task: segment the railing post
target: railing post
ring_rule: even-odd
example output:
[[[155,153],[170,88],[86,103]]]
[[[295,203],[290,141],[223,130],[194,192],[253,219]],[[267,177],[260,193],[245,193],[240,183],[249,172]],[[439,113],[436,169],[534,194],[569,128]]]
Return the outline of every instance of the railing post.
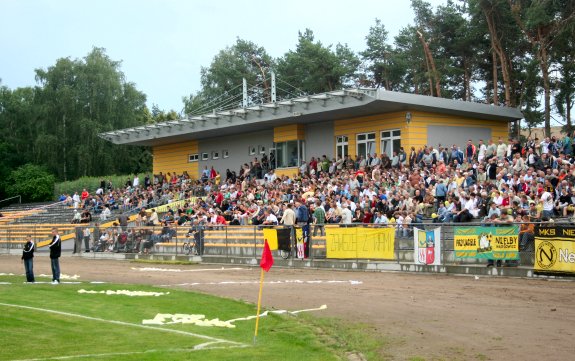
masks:
[[[230,252],[228,242],[228,227],[230,226],[227,226],[223,229],[225,229],[225,236],[224,240],[225,248],[226,258],[229,258],[229,254]]]
[[[257,258],[257,238],[256,233],[257,225],[252,225],[253,227],[254,246],[253,251],[253,257],[256,258]]]

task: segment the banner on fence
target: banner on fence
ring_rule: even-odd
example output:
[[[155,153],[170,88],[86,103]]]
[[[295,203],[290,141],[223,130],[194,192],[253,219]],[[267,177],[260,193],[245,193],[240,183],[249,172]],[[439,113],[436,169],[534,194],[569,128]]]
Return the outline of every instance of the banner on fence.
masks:
[[[509,226],[507,227],[455,227],[454,236],[454,249],[456,258],[472,258],[502,260],[515,260],[519,259],[518,237],[518,226]]]
[[[535,259],[534,268],[536,271],[551,272],[560,272],[575,273],[575,227],[559,226],[537,226],[535,230]]]
[[[394,249],[395,233],[395,228],[374,228],[352,227],[348,228],[340,227],[326,227],[326,257],[333,259],[350,259],[354,258],[371,259],[395,259]]]
[[[276,229],[272,228],[265,228],[264,227],[263,232],[264,239],[267,239],[270,250],[277,250],[278,248],[278,233]]]
[[[440,230],[439,226],[433,230],[428,230],[428,231],[416,228],[414,230],[414,261],[416,264],[433,265],[441,265],[441,251]]]

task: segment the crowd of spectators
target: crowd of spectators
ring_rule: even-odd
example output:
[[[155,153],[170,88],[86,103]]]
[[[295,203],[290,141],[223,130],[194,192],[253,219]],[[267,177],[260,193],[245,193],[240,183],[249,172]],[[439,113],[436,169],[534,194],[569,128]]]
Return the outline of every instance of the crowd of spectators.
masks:
[[[575,210],[575,171],[572,138],[567,135],[561,138],[526,139],[523,143],[516,139],[479,140],[471,139],[463,145],[413,147],[407,152],[402,148],[392,154],[370,154],[366,157],[314,157],[300,166],[297,177],[277,176],[267,157],[263,163],[256,158],[249,164],[243,164],[238,172],[227,170],[224,179],[213,168],[203,170],[200,179],[194,180],[187,174],[168,173],[145,177],[142,183],[137,175],[117,189],[104,180],[93,194],[85,190],[80,195],[64,196],[64,200],[82,212],[75,216],[75,223],[90,223],[92,214],[98,214],[101,222],[112,219],[112,211],[119,213],[132,212],[138,214],[136,225],[165,227],[195,225],[217,229],[229,225],[275,225],[314,224],[314,234],[324,235],[324,224],[372,224],[395,227],[399,236],[409,236],[413,226],[424,221],[438,223],[525,223],[572,217]],[[196,198],[159,215],[154,207],[180,200],[187,200]],[[530,232],[529,227],[523,227],[521,232]]]

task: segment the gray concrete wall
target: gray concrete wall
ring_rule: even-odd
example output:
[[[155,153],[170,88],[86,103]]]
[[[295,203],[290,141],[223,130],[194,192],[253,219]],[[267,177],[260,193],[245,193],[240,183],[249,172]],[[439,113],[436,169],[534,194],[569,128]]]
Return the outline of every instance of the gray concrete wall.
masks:
[[[260,161],[262,156],[259,152],[261,146],[265,147],[266,154],[269,156],[269,151],[273,144],[273,130],[268,130],[244,134],[239,134],[235,136],[229,136],[199,140],[199,176],[206,165],[208,169],[212,166],[222,175],[222,182],[226,177],[226,169],[230,169],[238,174],[240,167],[245,163],[249,163],[256,156]],[[255,147],[256,155],[249,155],[249,147]],[[207,161],[202,160],[202,153],[208,153],[209,157]],[[213,151],[219,152],[219,159],[213,159]],[[223,150],[227,150],[229,154],[229,158],[223,158]]]
[[[455,144],[460,147],[463,152],[468,140],[471,139],[475,145],[478,143],[479,139],[483,139],[485,144],[487,144],[488,140],[492,138],[492,132],[491,128],[471,127],[445,126],[428,125],[428,129],[427,144],[432,146],[435,148],[440,144],[445,147],[451,148]]]
[[[324,154],[330,159],[334,157],[335,138],[334,135],[334,126],[333,121],[324,122],[311,124],[307,124],[305,130],[306,152],[306,161],[309,161],[313,156],[320,159]]]

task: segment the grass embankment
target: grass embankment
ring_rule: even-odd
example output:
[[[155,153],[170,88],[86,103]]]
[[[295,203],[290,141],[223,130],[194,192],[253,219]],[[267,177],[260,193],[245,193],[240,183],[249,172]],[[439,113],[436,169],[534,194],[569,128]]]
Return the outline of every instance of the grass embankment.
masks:
[[[106,185],[111,180],[113,188],[123,188],[128,180],[133,181],[134,175],[109,175],[111,176],[93,177],[82,177],[75,180],[57,183],[54,185],[55,197],[57,198],[62,194],[68,194],[72,196],[75,192],[81,193],[84,188],[85,188],[92,193],[96,191],[99,187],[102,179],[106,181]],[[141,185],[144,182],[145,174],[140,174],[139,176]]]
[[[330,360],[345,359],[350,352],[363,354],[369,359],[378,360],[383,346],[383,340],[372,338],[368,327],[359,325],[348,325],[335,319],[324,319],[309,315],[301,315],[297,317],[274,314],[261,318],[257,344],[253,343],[255,320],[235,321],[236,328],[205,327],[187,324],[177,324],[142,327],[142,320],[154,318],[158,313],[183,314],[202,314],[208,319],[230,320],[255,314],[255,305],[187,291],[137,285],[94,284],[87,283],[53,285],[49,284],[22,284],[22,277],[10,276],[0,276],[0,286],[0,303],[30,307],[28,308],[0,305],[1,320],[0,325],[0,360],[31,359],[42,359],[54,357],[83,357],[87,359],[112,360],[185,360],[193,359],[214,360]],[[170,294],[157,297],[131,297],[118,295],[80,294],[79,289],[99,291],[104,290],[120,290],[166,292]],[[225,340],[207,345],[207,349],[193,350],[199,345],[214,342],[210,337]],[[62,312],[54,313],[47,310]]]

